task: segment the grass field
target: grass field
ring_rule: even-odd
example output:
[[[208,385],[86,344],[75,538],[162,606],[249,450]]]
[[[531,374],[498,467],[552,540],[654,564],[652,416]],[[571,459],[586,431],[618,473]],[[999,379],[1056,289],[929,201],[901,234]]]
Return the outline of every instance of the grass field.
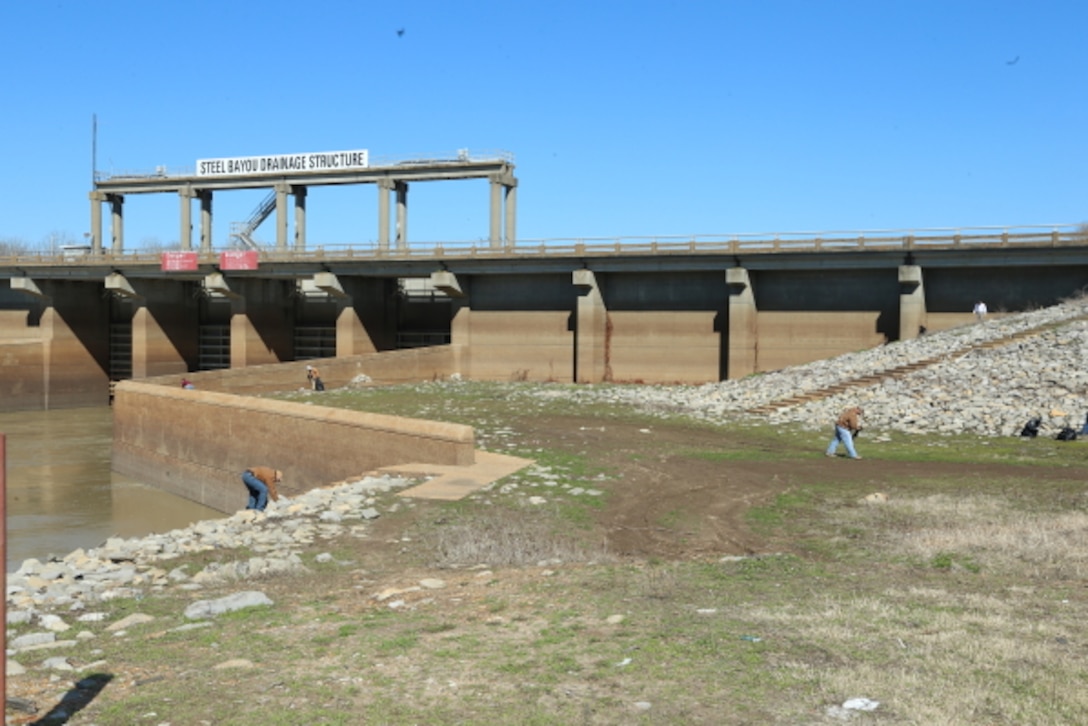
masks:
[[[822,456],[825,434],[738,422],[718,426],[601,405],[588,407],[532,394],[540,386],[465,383],[329,392],[320,403],[473,424],[486,448],[533,457],[538,465],[459,503],[409,502],[391,495],[377,507],[384,514],[367,538],[345,536],[315,543],[303,556],[308,572],[227,584],[209,590],[104,603],[113,620],[136,611],[155,618],[119,637],[102,631],[67,652],[79,675],[57,682],[36,671],[9,680],[9,693],[34,700],[42,711],[17,723],[189,724],[1088,724],[1088,601],[1088,443],[900,436],[863,442],[865,462],[829,461]],[[700,528],[708,500],[670,497],[681,485],[712,487],[742,472],[751,494],[733,528],[747,551],[709,548]],[[632,487],[649,500],[669,499],[668,507],[641,522],[654,541],[691,544],[680,557],[667,547],[637,558],[614,549],[615,510],[633,497]],[[187,602],[243,590],[262,590],[276,603],[218,617],[210,627],[178,631]],[[220,550],[209,557],[230,561],[240,554]],[[630,431],[653,431],[632,445]]]

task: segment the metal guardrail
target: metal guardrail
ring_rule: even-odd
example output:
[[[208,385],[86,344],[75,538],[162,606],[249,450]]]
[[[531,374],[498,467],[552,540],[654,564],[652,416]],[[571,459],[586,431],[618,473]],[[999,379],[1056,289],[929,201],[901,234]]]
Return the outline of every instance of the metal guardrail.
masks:
[[[1082,224],[1027,228],[978,228],[959,230],[928,230],[891,233],[872,232],[786,233],[772,235],[701,235],[686,237],[629,237],[520,240],[495,246],[486,241],[466,242],[416,242],[406,249],[380,247],[374,242],[316,245],[304,250],[264,248],[258,255],[261,262],[281,262],[428,259],[647,256],[689,255],[743,255],[812,252],[909,251],[913,250],[1006,248],[1033,248],[1088,245],[1088,231]],[[0,266],[100,265],[109,263],[158,264],[164,251],[177,251],[160,247],[153,250],[127,250],[119,254],[106,249],[99,254],[43,251],[12,255],[0,255]],[[197,251],[200,263],[215,264],[221,250]]]

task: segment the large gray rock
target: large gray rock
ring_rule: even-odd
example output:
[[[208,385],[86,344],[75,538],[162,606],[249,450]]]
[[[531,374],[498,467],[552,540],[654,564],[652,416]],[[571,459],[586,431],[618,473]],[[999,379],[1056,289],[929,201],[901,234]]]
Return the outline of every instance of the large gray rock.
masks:
[[[252,607],[256,607],[275,604],[264,593],[256,591],[245,591],[217,599],[197,601],[188,606],[184,612],[185,617],[189,619],[201,619],[213,617],[227,612],[231,612]]]

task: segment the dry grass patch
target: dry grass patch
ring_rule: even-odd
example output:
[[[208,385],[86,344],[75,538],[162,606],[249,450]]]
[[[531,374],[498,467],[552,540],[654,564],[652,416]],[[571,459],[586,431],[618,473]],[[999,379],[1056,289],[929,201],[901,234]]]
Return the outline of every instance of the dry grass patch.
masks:
[[[545,509],[523,510],[515,508],[493,508],[481,511],[463,511],[431,527],[425,536],[427,545],[432,549],[437,567],[459,567],[483,564],[493,567],[517,567],[542,563],[603,562],[612,560],[603,542],[588,539],[585,534],[563,526],[561,520]]]
[[[865,526],[867,522],[880,525],[883,547],[938,568],[977,570],[986,569],[993,572],[1054,581],[1088,578],[1088,512],[1081,510],[1062,511],[1024,510],[1024,504],[999,495],[942,493],[925,496],[893,498],[886,503],[842,512],[839,516],[850,526]]]
[[[1081,724],[1088,716],[1088,652],[1081,633],[1088,610],[1081,596],[1088,558],[1088,514],[1079,508],[1068,509],[1072,489],[1040,490],[1030,498],[1018,492],[958,492],[950,486],[942,494],[897,495],[882,503],[817,505],[826,517],[807,520],[836,544],[825,551],[836,554],[828,565],[830,579],[821,591],[735,610],[734,614],[785,645],[774,664],[799,681],[809,683],[822,701],[834,703],[853,696],[881,701],[880,714],[897,722],[923,724]],[[805,577],[782,585],[797,593]]]
[[[896,722],[918,724],[1075,724],[1088,713],[1088,695],[1082,687],[1085,678],[1083,646],[1078,644],[1083,607],[1054,608],[1042,621],[1036,620],[1040,603],[1033,597],[970,596],[955,590],[892,588],[877,596],[844,597],[840,592],[791,607],[757,608],[737,615],[759,621],[764,632],[775,633],[775,639],[789,644],[777,666],[812,684],[825,703],[853,697],[868,697],[881,701],[883,714],[896,714]]]

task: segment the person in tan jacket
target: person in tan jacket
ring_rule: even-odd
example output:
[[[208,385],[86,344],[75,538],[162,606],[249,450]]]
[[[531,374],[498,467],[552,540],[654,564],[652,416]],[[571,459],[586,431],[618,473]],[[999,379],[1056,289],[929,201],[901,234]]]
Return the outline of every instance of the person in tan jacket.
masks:
[[[834,435],[830,442],[826,452],[826,456],[835,457],[839,443],[843,444],[849,457],[853,459],[859,459],[863,458],[856,452],[853,439],[862,431],[862,421],[863,410],[859,405],[845,409],[836,420],[835,425]]]
[[[242,475],[242,480],[249,493],[248,503],[246,509],[253,509],[262,511],[266,508],[269,497],[274,501],[278,501],[279,497],[276,484],[282,481],[282,471],[268,467],[257,466],[246,469]]]
[[[307,378],[311,385],[313,391],[324,391],[325,387],[319,372],[317,368],[308,364],[306,367],[307,374]]]

